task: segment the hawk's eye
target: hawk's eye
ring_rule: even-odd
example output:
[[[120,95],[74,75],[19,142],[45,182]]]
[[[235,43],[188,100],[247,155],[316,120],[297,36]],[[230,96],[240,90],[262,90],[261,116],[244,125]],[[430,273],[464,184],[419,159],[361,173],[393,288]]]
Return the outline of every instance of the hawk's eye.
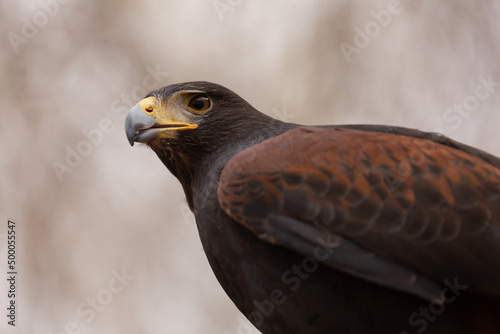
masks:
[[[198,112],[202,112],[207,110],[212,106],[211,101],[209,97],[205,95],[194,95],[196,96],[192,97],[188,103],[188,107]]]

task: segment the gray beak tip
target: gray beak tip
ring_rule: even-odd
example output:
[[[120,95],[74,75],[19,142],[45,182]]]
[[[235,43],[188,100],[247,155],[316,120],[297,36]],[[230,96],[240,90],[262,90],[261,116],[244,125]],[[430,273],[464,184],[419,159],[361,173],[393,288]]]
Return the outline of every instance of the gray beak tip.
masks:
[[[134,146],[134,142],[137,141],[143,142],[141,136],[137,137],[136,132],[143,129],[147,129],[157,123],[154,118],[144,113],[140,105],[134,105],[129,112],[126,118],[125,125],[125,130],[127,138],[131,146]]]
[[[133,117],[130,112],[129,113],[126,118],[125,125],[125,130],[128,141],[132,147],[133,145],[134,147],[135,128],[133,124]]]

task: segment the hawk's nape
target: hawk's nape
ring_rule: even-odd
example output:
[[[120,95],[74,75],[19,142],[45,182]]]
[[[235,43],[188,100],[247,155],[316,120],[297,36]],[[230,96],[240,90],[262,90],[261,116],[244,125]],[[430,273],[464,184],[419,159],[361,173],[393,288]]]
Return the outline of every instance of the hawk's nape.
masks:
[[[233,92],[221,86],[206,82],[190,82],[165,87],[151,93],[129,112],[126,122],[126,132],[131,145],[135,141],[147,144],[181,183],[189,205],[194,213],[203,246],[216,277],[235,304],[262,333],[421,333],[500,333],[500,160],[484,152],[435,134],[397,127],[361,125],[312,127],[281,122],[259,112]]]

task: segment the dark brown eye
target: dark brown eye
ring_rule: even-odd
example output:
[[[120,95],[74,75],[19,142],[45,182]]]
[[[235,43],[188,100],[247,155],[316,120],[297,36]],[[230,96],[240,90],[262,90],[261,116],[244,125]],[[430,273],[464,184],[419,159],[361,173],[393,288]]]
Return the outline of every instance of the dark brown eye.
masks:
[[[208,110],[211,106],[211,101],[209,97],[204,95],[197,95],[192,98],[191,99],[188,104],[188,107],[198,112],[202,112]]]

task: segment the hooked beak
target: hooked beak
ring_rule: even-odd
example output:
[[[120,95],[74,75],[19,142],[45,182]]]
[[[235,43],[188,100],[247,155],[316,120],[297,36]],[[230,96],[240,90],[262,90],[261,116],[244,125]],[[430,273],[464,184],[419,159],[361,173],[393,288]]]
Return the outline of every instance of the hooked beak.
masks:
[[[150,97],[141,101],[130,110],[126,118],[125,127],[127,138],[131,146],[133,146],[135,142],[145,143],[147,144],[157,138],[165,137],[169,137],[168,132],[186,130],[196,129],[198,125],[175,121],[158,119],[159,118],[153,107],[155,105],[155,98]]]

